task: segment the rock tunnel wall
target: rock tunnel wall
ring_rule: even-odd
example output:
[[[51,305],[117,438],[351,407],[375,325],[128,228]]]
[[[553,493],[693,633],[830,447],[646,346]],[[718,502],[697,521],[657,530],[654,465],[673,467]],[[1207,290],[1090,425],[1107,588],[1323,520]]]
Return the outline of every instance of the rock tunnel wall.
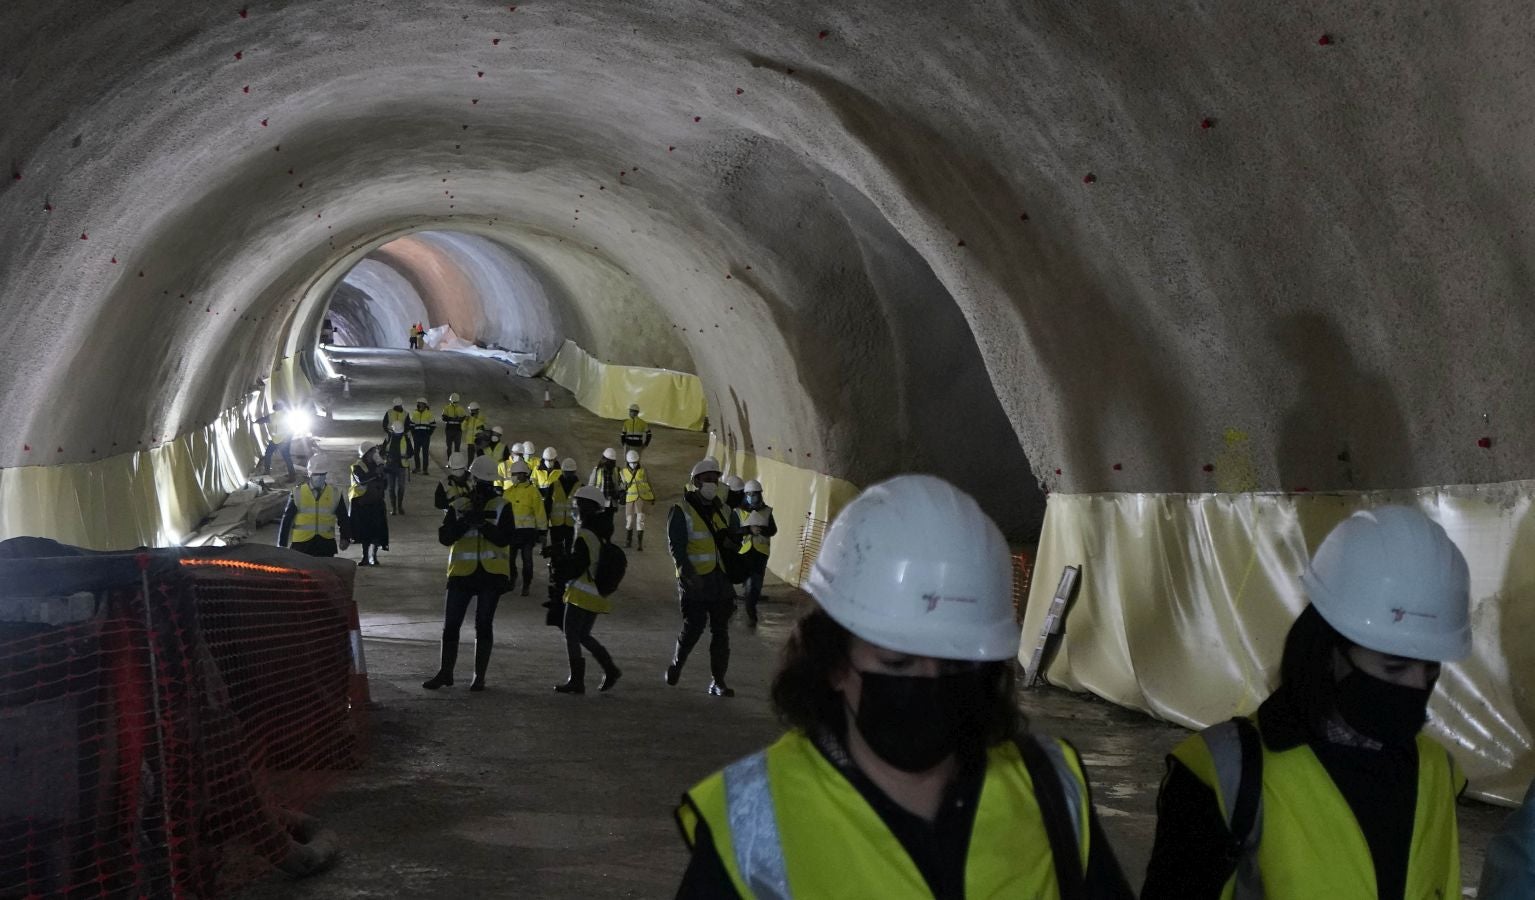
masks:
[[[1506,3],[1383,8],[1365,3],[1262,5],[573,2],[496,5],[465,0],[94,4],[11,0],[0,14],[0,166],[0,329],[11,358],[0,410],[10,426],[0,466],[77,462],[153,445],[209,424],[279,360],[312,344],[325,303],[346,271],[388,240],[427,230],[473,233],[518,253],[549,301],[548,323],[608,362],[692,369],[711,390],[722,429],[741,444],[860,482],[912,464],[955,476],[1016,529],[1039,512],[1033,477],[1059,492],[1214,490],[1228,430],[1244,434],[1245,489],[1322,490],[1508,480],[1528,475],[1535,450],[1520,425],[1535,412],[1522,379],[1535,320],[1527,302],[1532,134],[1527,39]]]

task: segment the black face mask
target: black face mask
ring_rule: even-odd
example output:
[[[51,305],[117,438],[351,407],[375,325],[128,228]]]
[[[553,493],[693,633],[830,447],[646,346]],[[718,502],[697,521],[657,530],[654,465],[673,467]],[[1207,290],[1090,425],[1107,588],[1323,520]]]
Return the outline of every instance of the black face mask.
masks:
[[[977,670],[931,677],[898,676],[860,671],[862,686],[859,708],[854,717],[856,727],[875,754],[895,768],[912,773],[928,771],[955,753],[980,744],[984,737],[986,671]]]
[[[1399,746],[1411,743],[1427,721],[1426,709],[1432,690],[1432,684],[1427,688],[1416,688],[1390,683],[1354,668],[1336,684],[1336,708],[1345,723],[1364,736],[1388,746]]]

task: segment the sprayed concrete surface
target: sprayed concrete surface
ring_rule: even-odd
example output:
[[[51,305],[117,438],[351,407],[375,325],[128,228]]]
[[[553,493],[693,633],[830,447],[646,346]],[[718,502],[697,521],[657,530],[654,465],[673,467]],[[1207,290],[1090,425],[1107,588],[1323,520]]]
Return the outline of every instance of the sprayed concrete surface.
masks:
[[[541,568],[530,599],[507,594],[499,609],[488,691],[467,693],[470,628],[465,628],[457,685],[431,694],[419,686],[436,668],[445,551],[434,540],[439,517],[430,502],[435,479],[415,476],[409,487],[406,515],[391,518],[391,547],[379,568],[360,569],[357,586],[373,701],[372,757],[314,810],[341,838],[345,856],[332,871],[299,883],[276,875],[242,893],[254,898],[461,897],[617,898],[670,896],[687,861],[669,812],[683,790],[729,761],[761,747],[780,733],[766,698],[778,648],[806,598],[788,586],[771,583],[761,625],[754,633],[737,620],[732,626],[734,699],[709,698],[706,648],[700,645],[677,688],[660,679],[679,623],[672,579],[658,520],[645,553],[634,553],[617,610],[596,626],[625,675],[611,694],[568,697],[551,693],[566,671],[560,633],[543,625]],[[556,386],[554,410],[541,408],[545,383],[512,377],[493,362],[447,353],[338,351],[354,390],[337,405],[323,444],[341,451],[372,435],[390,397],[426,394],[437,405],[450,390],[478,400],[511,437],[573,453],[585,467],[612,440],[617,424],[590,416]],[[1186,732],[1083,696],[1043,688],[1022,693],[1020,702],[1036,728],[1075,741],[1092,773],[1098,811],[1132,881],[1138,881],[1150,849],[1161,758]],[[702,435],[660,429],[647,458],[661,496],[658,514],[679,494],[689,466],[703,451]],[[1476,804],[1461,806],[1467,884],[1480,869],[1480,848],[1504,812]],[[272,540],[270,527],[255,539]],[[441,461],[440,433],[433,454]]]

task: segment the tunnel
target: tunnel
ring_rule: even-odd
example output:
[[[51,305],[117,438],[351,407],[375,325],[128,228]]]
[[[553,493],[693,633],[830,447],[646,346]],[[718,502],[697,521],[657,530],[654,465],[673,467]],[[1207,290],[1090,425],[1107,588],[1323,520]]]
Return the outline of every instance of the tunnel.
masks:
[[[1433,715],[1484,799],[1514,802],[1535,770],[1530,734],[1530,532],[1533,395],[1518,374],[1535,332],[1530,304],[1532,140],[1525,30],[1508,26],[1511,5],[1378,8],[1372,5],[713,3],[241,0],[225,3],[10,1],[0,13],[0,328],[8,358],[0,394],[0,537],[47,537],[98,552],[182,545],[248,486],[262,454],[261,419],[279,402],[314,410],[326,453],[343,453],[396,391],[442,406],[452,378],[591,465],[624,416],[620,387],[598,408],[588,376],[685,385],[697,398],[660,438],[764,480],[789,511],[772,571],[797,586],[824,529],[856,491],[902,473],[936,474],[974,497],[1016,554],[1022,665],[1044,650],[1047,611],[1065,566],[1082,573],[1067,629],[1041,664],[1053,684],[1194,729],[1251,709],[1278,665],[1280,635],[1304,602],[1296,576],[1329,529],[1353,511],[1385,503],[1414,504],[1443,525],[1470,559],[1477,655],[1448,673]],[[594,419],[537,419],[542,408]],[[407,349],[419,322],[426,348]]]

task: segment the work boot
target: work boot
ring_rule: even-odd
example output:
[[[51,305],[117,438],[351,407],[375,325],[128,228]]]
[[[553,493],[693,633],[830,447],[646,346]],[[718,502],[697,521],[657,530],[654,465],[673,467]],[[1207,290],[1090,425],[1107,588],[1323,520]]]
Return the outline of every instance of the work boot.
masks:
[[[758,625],[759,618],[756,603],[748,601],[746,604],[747,623],[749,627],[754,628]]]
[[[635,534],[633,527],[626,530],[626,538],[625,547],[628,548],[633,546],[634,532]]]
[[[667,668],[665,674],[665,683],[673,687],[678,683],[683,663],[674,660]]]
[[[735,696],[734,690],[730,688],[721,680],[715,678],[711,683],[708,689],[708,695],[728,698]]]
[[[597,651],[593,651],[592,655],[605,674],[598,688],[599,692],[606,692],[612,689],[622,674],[604,647]]]
[[[526,597],[530,596],[530,581],[524,581],[520,594],[522,597]]]
[[[637,530],[637,543],[636,550],[643,553],[644,545],[643,547],[644,541],[643,539],[644,533],[643,529]]]
[[[584,677],[586,663],[584,659],[574,659],[570,661],[570,672],[567,680],[564,684],[555,686],[554,691],[563,694],[585,694]]]
[[[477,692],[485,690],[486,673],[493,646],[489,641],[476,640],[475,644],[474,677],[469,688],[470,691]]]
[[[446,640],[441,644],[440,657],[440,667],[438,671],[433,677],[422,684],[423,688],[430,690],[436,690],[445,686],[452,686],[454,682],[453,673],[459,649],[456,641],[450,643]]]

